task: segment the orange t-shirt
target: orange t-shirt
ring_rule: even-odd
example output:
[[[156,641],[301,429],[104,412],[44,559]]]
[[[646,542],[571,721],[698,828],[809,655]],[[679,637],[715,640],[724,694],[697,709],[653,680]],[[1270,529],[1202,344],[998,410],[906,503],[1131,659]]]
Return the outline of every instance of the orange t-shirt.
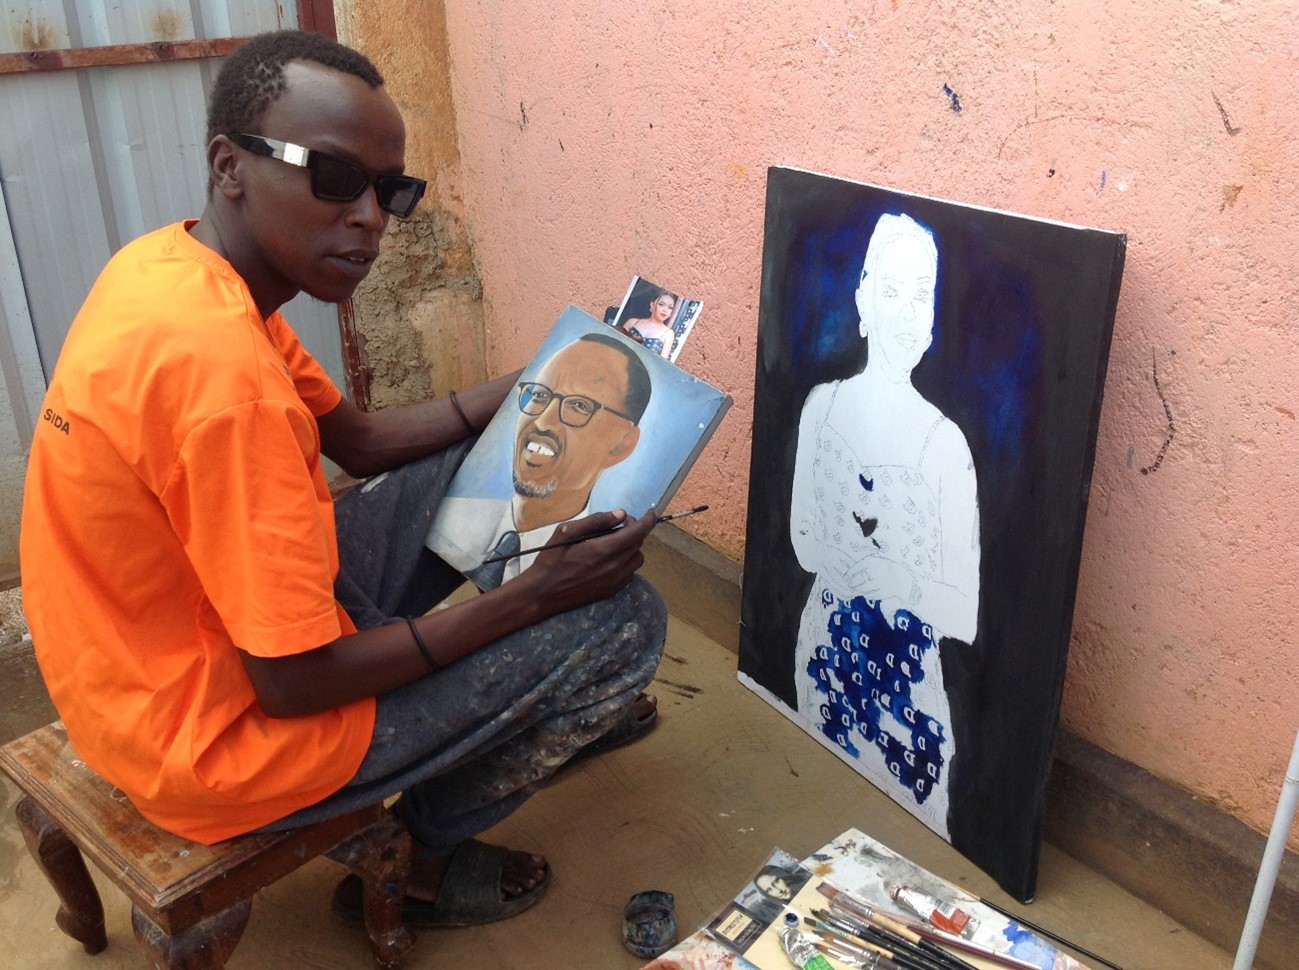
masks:
[[[235,646],[262,658],[300,654],[355,630],[332,593],[338,562],[333,509],[321,463],[316,420],[340,403],[341,394],[278,313],[263,321],[244,282],[224,259],[189,236],[187,223],[163,228],[129,244],[113,257],[90,292],[66,339],[33,439],[20,540],[24,603],[42,673],[79,756],[125,793],[147,818],[176,834],[209,843],[252,830],[333,793],[351,778],[368,748],[375,718],[372,698],[313,716],[273,719],[262,713]]]

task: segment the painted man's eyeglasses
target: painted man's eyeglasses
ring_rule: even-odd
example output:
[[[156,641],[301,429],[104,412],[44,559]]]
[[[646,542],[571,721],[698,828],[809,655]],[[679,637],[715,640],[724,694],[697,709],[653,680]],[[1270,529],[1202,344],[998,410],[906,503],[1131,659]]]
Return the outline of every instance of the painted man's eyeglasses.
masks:
[[[586,426],[598,411],[603,410],[636,424],[631,416],[616,410],[593,399],[582,395],[560,395],[545,385],[534,382],[524,382],[519,384],[518,406],[525,415],[539,416],[548,408],[552,401],[559,401],[559,420],[568,427],[580,428]]]
[[[373,183],[381,210],[405,219],[412,213],[425,191],[426,181],[415,177],[399,174],[384,174],[372,175],[354,164],[322,152],[279,140],[251,134],[232,134],[231,138],[237,145],[255,154],[277,159],[295,166],[306,168],[310,171],[310,183],[313,196],[324,201],[349,202],[358,199]]]

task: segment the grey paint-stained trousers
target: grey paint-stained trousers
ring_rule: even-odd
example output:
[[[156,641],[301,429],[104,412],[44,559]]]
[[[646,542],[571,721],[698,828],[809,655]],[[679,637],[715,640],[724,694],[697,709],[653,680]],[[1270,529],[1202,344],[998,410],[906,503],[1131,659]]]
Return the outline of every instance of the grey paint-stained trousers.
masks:
[[[575,753],[610,730],[651,681],[661,657],[666,631],[666,609],[659,594],[639,577],[615,596],[552,618],[501,639],[428,676],[377,698],[376,721],[370,748],[353,779],[337,792],[264,828],[267,832],[305,824],[357,809],[402,792],[393,809],[419,844],[438,856],[510,815]],[[360,629],[427,612],[464,582],[463,577],[423,546],[434,513],[472,440],[358,485],[335,503],[341,567],[335,595]]]

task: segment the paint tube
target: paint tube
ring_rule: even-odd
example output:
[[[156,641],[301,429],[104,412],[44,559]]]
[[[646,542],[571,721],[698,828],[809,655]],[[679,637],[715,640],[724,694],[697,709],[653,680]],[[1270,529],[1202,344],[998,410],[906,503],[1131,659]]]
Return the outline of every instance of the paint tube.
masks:
[[[966,939],[971,938],[979,922],[954,904],[944,902],[930,895],[903,885],[898,885],[891,889],[890,896],[898,905],[941,930]]]
[[[783,947],[791,962],[802,970],[833,970],[832,966],[808,939],[793,925],[788,925],[780,931],[779,936]]]

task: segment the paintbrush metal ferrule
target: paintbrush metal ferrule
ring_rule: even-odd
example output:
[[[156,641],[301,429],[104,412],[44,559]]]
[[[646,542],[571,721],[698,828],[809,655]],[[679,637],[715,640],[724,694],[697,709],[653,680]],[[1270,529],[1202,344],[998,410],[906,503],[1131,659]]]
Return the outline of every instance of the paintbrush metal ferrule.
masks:
[[[914,942],[917,935],[915,927],[910,919],[882,911],[850,893],[823,882],[816,888],[830,899],[832,910],[846,913]]]
[[[709,505],[703,504],[692,508],[658,516],[657,523],[665,522],[706,511],[709,509]]]
[[[904,970],[906,969],[886,957],[872,953],[860,955],[850,952],[830,941],[826,943],[817,945],[820,950],[845,965],[863,970]]]
[[[819,932],[836,941],[841,945],[858,951],[863,955],[868,955],[871,951],[862,946],[856,937],[846,933],[823,921],[810,919],[805,917],[805,921],[814,926]]]
[[[947,970],[946,967],[933,960],[905,941],[893,938],[873,927],[867,927],[855,936],[860,941],[860,945],[891,959],[905,970]]]
[[[893,951],[868,940],[858,933],[847,933],[820,919],[814,919],[810,917],[804,917],[805,922],[822,931],[838,938],[845,938],[850,941],[850,945],[869,953],[879,956],[888,957],[894,957]]]
[[[831,912],[840,918],[863,927],[871,926],[877,929],[881,928],[875,920],[874,914],[865,914],[853,907],[846,906],[839,898],[831,901],[830,906]]]
[[[853,911],[844,907],[836,900],[831,903],[831,916],[856,928],[858,932],[875,934],[886,938],[891,942],[907,945],[914,945],[914,941],[902,934],[895,933],[888,927],[877,922],[877,918],[873,915],[864,919],[858,918]]]
[[[831,900],[832,907],[835,902],[839,902],[841,906],[857,913],[859,917],[868,918],[874,913],[874,908],[846,891],[833,886],[823,880],[817,887],[818,891]]]
[[[861,924],[856,921],[846,919],[834,913],[819,909],[815,909],[811,911],[813,916],[831,925],[837,926],[850,933],[856,933],[859,929],[864,928]]]
[[[955,970],[969,966],[939,948],[934,951],[925,948],[922,941],[918,939],[914,941],[871,924],[857,924],[861,927],[855,931],[859,938],[884,950],[894,959],[915,970]]]
[[[817,934],[813,934],[814,938],[822,940],[852,954],[859,959],[864,959],[877,954],[875,954],[857,945],[852,941],[828,928],[820,927]]]

